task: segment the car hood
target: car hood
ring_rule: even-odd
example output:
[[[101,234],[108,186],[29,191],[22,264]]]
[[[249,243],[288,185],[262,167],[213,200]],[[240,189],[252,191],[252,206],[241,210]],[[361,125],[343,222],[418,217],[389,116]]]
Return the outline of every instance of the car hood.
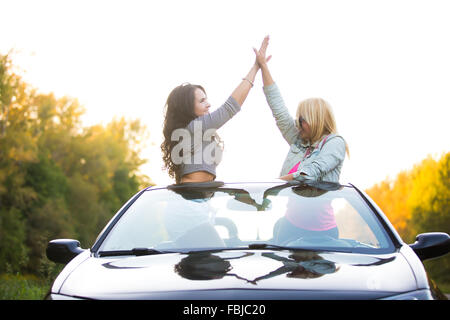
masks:
[[[60,280],[62,284],[57,293],[72,296],[96,299],[249,299],[328,299],[370,299],[383,297],[417,289],[414,275],[408,263],[400,253],[373,255],[350,253],[304,251],[244,250],[224,250],[215,252],[173,253],[145,256],[107,257],[99,258],[90,256],[82,262],[64,279]]]

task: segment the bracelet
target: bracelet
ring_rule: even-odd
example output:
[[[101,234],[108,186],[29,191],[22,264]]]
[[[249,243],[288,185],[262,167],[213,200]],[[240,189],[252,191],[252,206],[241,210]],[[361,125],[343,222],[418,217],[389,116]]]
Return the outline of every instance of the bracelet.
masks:
[[[253,88],[254,84],[254,83],[248,79],[246,78],[242,78],[242,80],[244,80],[248,81],[251,85]]]

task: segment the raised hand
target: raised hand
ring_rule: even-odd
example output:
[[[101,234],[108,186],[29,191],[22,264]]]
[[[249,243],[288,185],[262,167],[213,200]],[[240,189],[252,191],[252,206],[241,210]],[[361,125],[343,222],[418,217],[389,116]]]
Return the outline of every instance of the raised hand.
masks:
[[[269,42],[269,36],[267,35],[264,39],[259,50],[256,50],[256,48],[253,48],[254,51],[256,56],[256,60],[255,62],[260,68],[266,64],[271,58],[272,57],[271,55],[267,57],[266,56],[266,52]]]

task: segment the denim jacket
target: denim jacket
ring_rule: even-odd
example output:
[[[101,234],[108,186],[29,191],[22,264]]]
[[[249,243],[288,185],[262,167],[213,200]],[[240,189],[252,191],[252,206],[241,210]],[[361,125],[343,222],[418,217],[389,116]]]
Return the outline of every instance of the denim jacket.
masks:
[[[346,146],[343,137],[337,134],[332,134],[325,136],[319,141],[312,145],[302,140],[299,135],[299,130],[284,103],[276,83],[263,88],[266,99],[271,109],[277,125],[283,137],[290,146],[290,148],[281,170],[280,176],[287,175],[292,168],[301,160],[301,163],[293,176],[297,181],[312,180],[334,182],[339,182],[339,177],[345,156]],[[308,154],[307,153],[309,148],[313,151]],[[300,175],[301,172],[307,175]]]

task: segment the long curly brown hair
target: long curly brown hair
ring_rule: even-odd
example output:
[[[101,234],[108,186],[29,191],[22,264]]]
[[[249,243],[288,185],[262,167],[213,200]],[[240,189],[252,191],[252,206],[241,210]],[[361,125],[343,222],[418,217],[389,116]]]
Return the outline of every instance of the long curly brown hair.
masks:
[[[163,154],[163,169],[167,169],[169,176],[175,179],[176,183],[180,183],[181,179],[179,172],[181,166],[174,163],[171,158],[171,154],[172,150],[179,141],[172,141],[171,136],[173,131],[180,128],[184,128],[193,120],[197,117],[194,111],[195,90],[200,88],[206,95],[206,92],[202,86],[185,83],[172,90],[167,99],[164,112],[165,116],[163,130],[164,140],[161,145],[161,149]]]

